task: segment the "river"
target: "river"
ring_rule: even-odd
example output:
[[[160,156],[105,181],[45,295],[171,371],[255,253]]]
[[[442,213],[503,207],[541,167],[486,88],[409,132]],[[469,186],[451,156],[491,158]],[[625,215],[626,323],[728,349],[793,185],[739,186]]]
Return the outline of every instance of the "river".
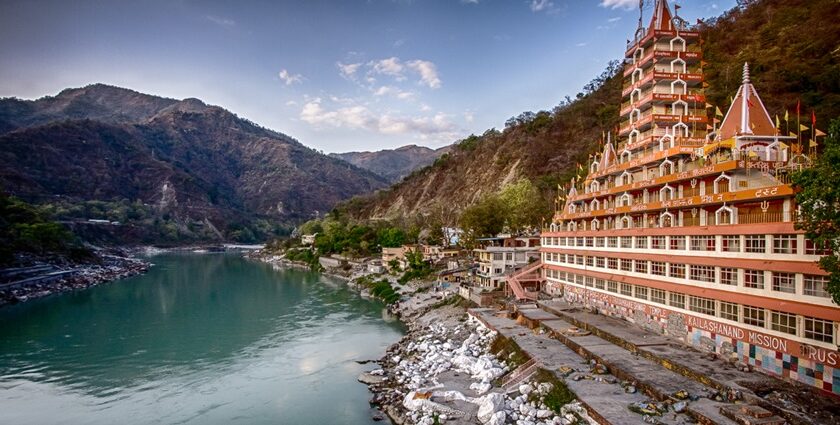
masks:
[[[385,318],[382,303],[363,299],[337,280],[307,271],[285,269],[275,270],[269,265],[244,259],[234,254],[168,254],[150,257],[155,266],[146,274],[78,292],[63,294],[0,309],[0,424],[372,424],[368,388],[355,378],[373,365],[360,365],[355,361],[377,358],[404,333],[401,323]]]

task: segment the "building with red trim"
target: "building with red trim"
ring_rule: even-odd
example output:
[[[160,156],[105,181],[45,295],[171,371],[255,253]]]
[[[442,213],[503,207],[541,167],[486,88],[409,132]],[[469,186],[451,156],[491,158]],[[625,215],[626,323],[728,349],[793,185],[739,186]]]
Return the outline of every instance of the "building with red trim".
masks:
[[[549,227],[541,235],[541,255],[544,290],[667,335],[751,365],[763,371],[840,395],[839,308],[824,289],[828,277],[816,264],[824,250],[810,242],[794,226],[798,212],[789,178],[790,172],[809,165],[811,159],[798,153],[795,138],[780,135],[750,80],[749,66],[744,64],[743,81],[720,125],[709,126],[703,89],[702,52],[699,33],[672,14],[665,0],[656,0],[650,25],[638,29],[626,52],[620,126],[616,143],[608,138],[603,150],[590,160],[587,177],[573,183]]]

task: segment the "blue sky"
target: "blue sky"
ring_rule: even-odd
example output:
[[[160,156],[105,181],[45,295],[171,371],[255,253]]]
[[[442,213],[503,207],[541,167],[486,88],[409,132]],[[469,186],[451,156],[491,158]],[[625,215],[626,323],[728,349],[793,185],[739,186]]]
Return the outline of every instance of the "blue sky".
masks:
[[[100,82],[173,98],[195,97],[224,108],[267,127],[289,134],[307,145],[328,152],[392,148],[408,144],[438,147],[492,127],[502,128],[506,119],[527,110],[551,109],[567,95],[572,97],[612,59],[620,58],[638,19],[637,0],[497,0],[189,1],[4,1],[0,5],[0,95],[31,99],[58,93],[62,89]],[[734,5],[734,0],[683,0],[680,14],[688,20],[716,16]],[[647,5],[645,24],[651,14]]]

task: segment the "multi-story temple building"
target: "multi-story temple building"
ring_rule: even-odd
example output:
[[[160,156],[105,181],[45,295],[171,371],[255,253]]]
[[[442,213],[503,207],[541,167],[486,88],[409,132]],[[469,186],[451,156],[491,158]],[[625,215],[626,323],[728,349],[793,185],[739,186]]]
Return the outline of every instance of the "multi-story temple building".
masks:
[[[640,325],[739,360],[770,373],[840,395],[840,309],[825,291],[826,275],[816,264],[823,252],[794,227],[798,212],[788,174],[811,161],[796,149],[796,138],[780,135],[750,80],[748,65],[744,65],[743,82],[721,123],[709,129],[703,88],[702,51],[698,32],[672,15],[665,0],[657,0],[649,26],[639,28],[626,51],[620,130],[616,142],[609,141],[588,165],[588,176],[572,185],[549,229],[543,231],[541,252],[546,291],[564,295],[567,300],[588,305],[604,313],[621,316]]]

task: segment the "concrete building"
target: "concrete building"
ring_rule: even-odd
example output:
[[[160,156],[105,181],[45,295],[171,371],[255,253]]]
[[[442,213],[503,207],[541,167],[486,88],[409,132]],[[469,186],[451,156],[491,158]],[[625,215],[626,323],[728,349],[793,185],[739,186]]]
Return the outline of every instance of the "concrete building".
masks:
[[[478,265],[475,271],[474,285],[490,290],[503,289],[507,274],[539,257],[539,246],[540,239],[536,237],[496,237],[478,239],[482,247],[474,250],[474,254],[477,259]]]
[[[542,274],[547,281],[545,291],[628,320],[776,376],[800,382],[840,397],[840,309],[825,290],[827,275],[816,263],[827,252],[795,228],[797,209],[789,173],[810,165],[813,156],[792,137],[781,136],[751,81],[748,65],[744,64],[742,84],[722,122],[707,135],[700,33],[672,14],[665,0],[656,0],[649,26],[637,28],[635,38],[627,45],[618,144],[609,143],[588,165],[588,175],[571,186],[549,228],[542,233]],[[500,266],[487,262],[494,272]],[[484,259],[493,251],[481,251]]]

